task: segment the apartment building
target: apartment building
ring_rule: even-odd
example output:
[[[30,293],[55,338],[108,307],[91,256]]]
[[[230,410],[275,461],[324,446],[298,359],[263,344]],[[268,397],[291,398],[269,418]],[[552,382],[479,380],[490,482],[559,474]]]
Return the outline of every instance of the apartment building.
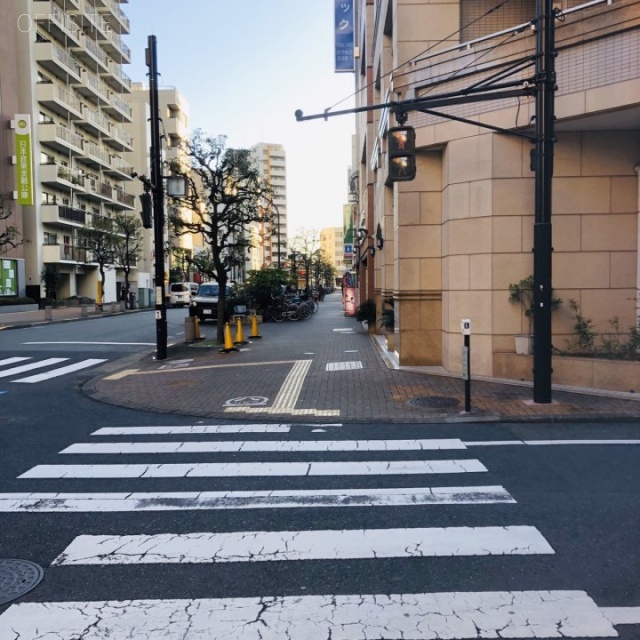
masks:
[[[321,229],[320,234],[320,249],[322,253],[335,269],[336,281],[332,285],[337,285],[342,278],[345,271],[350,271],[352,264],[352,257],[351,252],[345,252],[344,231],[342,227],[329,227]]]
[[[181,142],[187,139],[189,134],[189,105],[176,87],[159,87],[158,92],[158,99],[163,162],[167,164],[180,159],[184,153],[181,147]],[[150,152],[151,144],[150,121],[150,101],[149,86],[134,81],[129,98],[132,110],[132,120],[125,128],[136,141],[135,149],[125,155],[125,159],[132,165],[137,175],[141,177],[150,178]],[[165,239],[169,249],[165,254],[165,280],[192,281],[195,277],[189,261],[196,252],[203,250],[202,238],[194,234],[175,236],[166,228]],[[137,287],[143,305],[154,303],[155,272],[154,249],[154,229],[143,230],[143,246],[137,269]],[[131,184],[130,191],[137,196],[141,195],[144,189],[142,180],[137,179]],[[194,214],[190,210],[183,208],[180,214],[189,221]],[[169,169],[165,167],[165,174],[169,175]],[[165,218],[169,207],[165,207]]]
[[[24,236],[22,220],[22,206],[18,205],[13,195],[17,188],[17,177],[16,166],[11,159],[16,153],[14,132],[10,128],[11,122],[19,112],[18,93],[18,69],[15,63],[16,40],[17,30],[15,24],[0,21],[0,116],[1,120],[0,133],[0,196],[2,200],[2,217],[9,216],[6,220],[0,222],[1,230],[8,226],[15,226],[18,232],[18,240],[22,240]],[[26,295],[26,278],[24,252],[24,246],[20,245],[14,249],[6,245],[1,248],[3,252],[0,261],[0,281],[2,285],[0,295]],[[0,0],[0,11],[3,16],[8,16],[14,0]]]
[[[274,193],[272,210],[268,212],[272,218],[271,222],[252,226],[250,233],[253,241],[253,248],[249,258],[250,268],[284,268],[287,258],[288,233],[287,228],[286,162],[286,153],[282,144],[260,143],[251,147],[251,155],[262,177],[271,187]]]
[[[423,112],[408,109],[406,124],[415,128],[417,176],[413,181],[389,183],[386,132],[398,123],[389,108],[365,112],[357,115],[357,150],[353,157],[360,169],[356,228],[366,229],[357,252],[361,299],[374,298],[380,311],[384,298],[394,299],[396,348],[401,365],[434,365],[459,374],[462,368],[460,320],[470,318],[473,338],[472,371],[481,375],[531,379],[531,361],[517,362],[512,336],[527,332],[527,321],[519,306],[509,302],[509,286],[533,273],[534,185],[530,140],[512,133],[534,133],[535,97],[518,97],[471,101]],[[615,316],[623,327],[634,326],[638,317],[638,292],[640,288],[638,204],[638,169],[640,157],[640,2],[633,0],[583,2],[564,0],[555,3],[556,66],[554,171],[552,183],[553,289],[564,302],[552,315],[553,345],[561,349],[572,336],[575,319],[567,302],[572,298],[602,332]],[[361,0],[358,5],[359,67],[356,76],[358,107],[456,92],[500,81],[518,86],[534,81],[531,62],[535,53],[535,0],[500,2],[493,0]],[[377,237],[382,238],[383,248],[370,255]]]
[[[31,197],[23,204],[15,202],[17,216],[22,219],[24,244],[20,249],[24,257],[26,294],[37,299],[45,295],[40,276],[46,267],[56,267],[60,276],[57,297],[79,296],[98,297],[98,268],[87,253],[76,248],[77,230],[91,225],[96,218],[112,218],[119,212],[134,212],[134,197],[129,191],[132,168],[122,155],[133,149],[133,138],[125,129],[132,116],[128,98],[132,82],[122,68],[131,60],[131,52],[122,39],[129,31],[129,21],[118,0],[3,0],[2,42],[5,49],[1,65],[3,126],[17,127],[17,116],[31,127]],[[117,300],[121,275],[115,268],[107,271],[104,301]],[[7,184],[7,168],[3,166],[3,189]],[[13,188],[17,195],[17,181]]]

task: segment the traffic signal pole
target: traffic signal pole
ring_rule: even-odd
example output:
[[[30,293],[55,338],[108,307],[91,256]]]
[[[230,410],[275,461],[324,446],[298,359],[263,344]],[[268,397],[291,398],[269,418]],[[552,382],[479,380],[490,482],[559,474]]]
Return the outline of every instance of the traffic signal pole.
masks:
[[[427,95],[406,100],[363,106],[345,110],[331,111],[327,109],[321,113],[306,115],[300,110],[296,110],[295,117],[298,122],[383,109],[393,112],[401,121],[410,111],[417,111],[530,140],[535,146],[532,155],[532,167],[535,173],[534,245],[533,249],[534,311],[533,400],[537,403],[551,403],[552,345],[551,319],[552,283],[552,227],[551,223],[553,162],[555,136],[554,129],[554,105],[556,86],[555,59],[555,25],[556,13],[553,8],[553,0],[536,0],[536,18],[532,24],[536,27],[535,66],[533,77],[526,80],[505,81],[500,78],[494,82],[484,82],[453,92]],[[448,114],[434,109],[484,101],[535,96],[535,133],[516,131]],[[529,58],[524,58],[514,67],[514,71],[521,71],[523,65],[529,64]],[[404,178],[392,177],[392,181]]]
[[[158,87],[157,54],[156,39],[153,35],[148,37],[147,62],[150,80],[149,85],[151,144],[150,150],[151,172],[151,187],[153,199],[154,246],[155,252],[155,292],[156,302],[155,306],[156,328],[156,358],[161,361],[167,358],[167,328],[164,268],[164,194],[162,170],[160,126]]]

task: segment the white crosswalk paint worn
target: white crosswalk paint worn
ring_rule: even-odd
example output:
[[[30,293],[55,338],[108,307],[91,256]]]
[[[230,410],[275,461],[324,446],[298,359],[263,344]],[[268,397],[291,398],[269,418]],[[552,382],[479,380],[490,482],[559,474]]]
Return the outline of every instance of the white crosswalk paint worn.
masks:
[[[50,358],[40,361],[34,362],[16,367],[0,371],[0,378],[8,377],[13,375],[17,375],[22,373],[36,369],[54,365],[68,360],[68,358]]]
[[[465,460],[363,461],[330,462],[240,463],[147,464],[77,465],[38,465],[19,476],[20,479],[51,478],[146,478],[280,476],[392,475],[447,474],[477,472],[487,472],[486,467],[476,459]]]
[[[459,527],[398,529],[283,531],[257,531],[222,533],[203,532],[184,534],[128,535],[120,536],[98,535],[80,535],[53,561],[53,565],[177,564],[318,560],[327,560],[504,555],[539,555],[556,553],[537,529],[530,526],[508,526],[504,527]]]
[[[12,357],[8,358],[2,359],[0,361],[0,366],[6,366],[27,360],[32,359],[29,357]]]
[[[278,424],[266,423],[264,424],[249,424],[175,426],[122,427],[106,427],[99,429],[90,435],[95,436],[145,435],[187,435],[249,433],[289,433],[292,427],[311,426],[315,428],[336,427],[342,427],[342,424],[335,423],[327,424]]]
[[[281,640],[286,637],[295,640],[327,639],[336,640],[427,640],[440,639],[475,640],[479,638],[582,638],[611,638],[619,637],[614,627],[584,591],[513,591],[509,592],[455,592],[426,594],[281,596],[245,598],[22,603],[13,605],[0,616],[0,638],[11,640],[51,637],[60,640],[111,638],[132,638],[142,640],[193,640]]]
[[[63,454],[148,454],[193,453],[246,452],[360,452],[383,451],[419,451],[467,449],[459,439],[424,440],[334,440],[302,441],[229,441],[217,442],[213,441],[195,442],[116,442],[94,443],[76,443],[59,452]]]
[[[126,493],[16,493],[0,494],[0,512],[114,512],[276,508],[298,508],[400,506],[418,506],[464,504],[516,504],[515,499],[501,486],[476,486],[472,487],[436,487],[364,489],[307,490],[240,491],[218,492],[186,492],[154,493],[148,492]]]
[[[44,380],[62,376],[80,370],[91,367],[106,361],[106,359],[89,359],[79,362],[55,369],[51,371],[12,381],[15,383],[36,383]]]
[[[466,446],[547,446],[578,445],[640,445],[640,440],[636,439],[630,440],[611,440],[597,439],[595,440],[535,440],[523,441],[519,440],[505,441],[469,441],[465,442]]]

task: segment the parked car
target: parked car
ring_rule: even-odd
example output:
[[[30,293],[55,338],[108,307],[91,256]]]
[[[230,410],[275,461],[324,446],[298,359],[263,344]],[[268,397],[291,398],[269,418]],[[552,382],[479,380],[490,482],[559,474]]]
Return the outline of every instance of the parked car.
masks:
[[[169,290],[169,302],[172,307],[185,306],[190,305],[193,298],[197,293],[199,286],[197,283],[191,282],[181,282],[177,283],[171,283]]]
[[[198,317],[201,323],[207,320],[216,321],[218,314],[219,284],[209,282],[200,285],[197,295],[193,297],[190,310],[190,315]],[[232,295],[232,287],[226,286],[226,296],[229,297]]]

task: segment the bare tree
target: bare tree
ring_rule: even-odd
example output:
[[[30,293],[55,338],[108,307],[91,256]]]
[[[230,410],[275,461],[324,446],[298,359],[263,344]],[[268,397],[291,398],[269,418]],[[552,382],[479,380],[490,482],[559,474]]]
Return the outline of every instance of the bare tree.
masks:
[[[129,297],[130,283],[129,276],[132,268],[136,263],[142,252],[142,224],[140,220],[125,213],[117,213],[113,221],[115,234],[114,241],[114,260],[116,265],[124,271],[124,280],[122,292],[126,307],[130,308],[130,295]]]
[[[176,235],[193,234],[201,235],[207,250],[192,258],[191,263],[205,275],[217,282],[219,286],[217,339],[220,343],[224,341],[225,300],[230,270],[235,266],[244,264],[251,243],[248,232],[250,224],[269,221],[269,213],[274,207],[272,190],[251,161],[249,149],[227,149],[225,136],[214,137],[197,130],[191,139],[182,143],[183,158],[188,158],[188,163],[178,161],[169,165],[173,175],[186,177],[189,187],[187,198],[170,199],[168,218],[170,227]],[[186,208],[191,216],[183,214]]]
[[[112,219],[99,216],[93,216],[93,222],[92,227],[85,227],[77,230],[76,244],[77,248],[86,252],[84,263],[97,263],[100,275],[101,290],[100,308],[104,300],[104,288],[106,276],[106,269],[114,264],[115,247],[118,241],[117,235],[114,229],[114,222]]]
[[[0,254],[4,254],[9,250],[18,246],[24,242],[18,239],[19,233],[17,226],[8,223],[9,219],[13,216],[13,210],[9,203],[9,194],[4,194],[0,193]]]

